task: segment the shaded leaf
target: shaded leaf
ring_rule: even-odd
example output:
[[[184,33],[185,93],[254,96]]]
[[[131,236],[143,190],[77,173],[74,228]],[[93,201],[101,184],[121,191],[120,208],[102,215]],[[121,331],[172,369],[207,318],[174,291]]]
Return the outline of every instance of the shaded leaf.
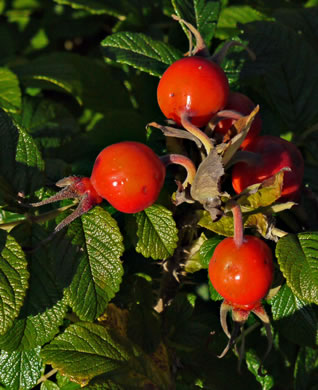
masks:
[[[276,248],[276,254],[281,270],[287,281],[287,283],[295,295],[306,302],[311,303],[318,303],[318,233],[312,232],[305,232],[307,233],[291,234],[286,235],[278,241]]]
[[[13,112],[17,112],[21,107],[21,93],[17,76],[13,72],[6,68],[0,68],[0,107],[6,111]]]
[[[271,299],[271,305],[272,315],[276,325],[282,332],[284,336],[294,343],[301,345],[313,346],[317,345],[318,339],[317,327],[318,313],[316,309],[313,305],[309,305],[304,301],[295,296],[289,287],[285,284],[281,288],[277,294]]]
[[[97,378],[93,380],[88,384],[88,385],[84,387],[84,389],[91,390],[134,390],[137,388],[133,387],[125,387],[125,388],[113,382],[113,381],[102,378]]]
[[[105,310],[108,303],[115,295],[119,288],[122,279],[123,269],[120,258],[124,250],[122,241],[123,239],[118,227],[117,223],[108,212],[99,207],[95,207],[86,214],[82,215],[81,220],[74,221],[68,231],[68,235],[73,238],[73,244],[84,245],[84,249],[78,258],[78,266],[76,272],[70,285],[66,292],[68,298],[68,302],[71,306],[74,312],[83,320],[93,320],[102,314]]]
[[[145,257],[150,257],[154,259],[165,259],[170,256],[172,256],[177,245],[178,237],[178,231],[174,220],[171,211],[160,205],[155,204],[141,212],[136,214],[136,219],[138,227],[137,229],[138,243],[137,241],[136,251],[140,253]]]
[[[21,248],[14,238],[8,235],[2,230],[0,230],[0,313],[0,335],[4,334],[12,325],[14,320],[18,315],[23,304],[28,285],[29,273],[27,267],[27,262],[24,254]]]
[[[71,53],[54,52],[37,58],[27,63],[13,68],[24,84],[30,87],[39,87],[43,89],[51,89],[65,92],[74,96],[80,105],[84,105],[98,112],[102,112],[111,107],[126,106],[130,106],[129,98],[126,90],[123,85],[114,74],[115,70],[111,69],[104,64],[93,59]],[[110,91],[116,91],[116,93],[110,93]]]
[[[0,111],[0,138],[6,141],[1,143],[0,150],[0,198],[8,199],[15,198],[18,194],[21,196],[32,193],[38,188],[43,187],[43,176],[44,164],[39,151],[33,139],[19,126],[17,126],[5,112]]]
[[[318,358],[318,351],[307,347],[303,347],[299,350],[295,366],[294,376],[295,380],[295,389],[300,390],[305,390],[314,388],[313,386],[318,383],[318,374],[317,370]]]
[[[23,352],[16,352],[10,353],[2,351],[0,355],[0,379],[2,383],[6,385],[9,390],[19,390],[21,389],[26,390],[34,388],[41,375],[42,365],[42,361],[40,357],[40,349],[38,346],[37,348]]]
[[[153,308],[155,301],[153,294],[151,281],[150,283],[143,278],[137,277],[131,288],[131,297],[132,303],[129,312],[127,327],[127,334],[130,340],[139,346],[147,353],[154,353],[160,343],[161,337],[160,319],[157,312]]]
[[[259,21],[244,25],[244,33],[241,37],[256,54],[256,61],[245,61],[241,67],[241,76],[250,78],[256,75],[264,74],[264,83],[270,103],[276,110],[290,131],[296,132],[312,124],[318,114],[318,109],[314,102],[317,101],[318,89],[318,75],[316,71],[318,64],[318,53],[298,33],[280,23]],[[237,74],[239,57],[236,62],[228,62],[227,70]]]
[[[207,45],[209,44],[213,37],[218,20],[220,9],[220,1],[200,0],[172,0],[172,4],[174,8],[175,12],[179,17],[196,27],[199,32]],[[182,25],[185,30],[186,34],[188,35],[187,29]]]
[[[292,9],[282,8],[277,10],[274,15],[277,21],[284,24],[302,36],[307,42],[311,44],[316,52],[318,51],[318,47],[317,43],[318,35],[317,31],[318,29],[318,7],[311,7],[306,9],[299,8],[295,9],[291,8]]]
[[[181,58],[182,54],[176,49],[160,41],[156,41],[149,37],[141,33],[125,32],[119,32],[106,37],[102,42],[102,52],[106,60],[109,59],[121,64],[126,64],[155,76],[160,77],[170,64]]]

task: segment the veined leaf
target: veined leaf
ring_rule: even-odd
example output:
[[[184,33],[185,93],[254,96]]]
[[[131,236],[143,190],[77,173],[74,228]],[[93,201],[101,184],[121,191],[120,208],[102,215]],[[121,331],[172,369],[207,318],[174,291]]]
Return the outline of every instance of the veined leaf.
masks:
[[[296,32],[280,23],[260,21],[246,24],[243,28],[245,33],[241,37],[245,42],[255,53],[256,57],[256,61],[246,61],[241,68],[241,76],[250,78],[256,75],[264,74],[264,83],[269,98],[272,105],[277,111],[281,118],[287,125],[289,130],[297,132],[298,129],[303,129],[312,124],[318,114],[318,109],[315,103],[318,98],[318,75],[316,71],[318,64],[318,55],[311,45]],[[238,62],[232,62],[228,59],[229,66],[225,66],[226,70],[230,72],[238,72]],[[264,35],[268,38],[264,41]],[[242,59],[236,58],[239,62]]]
[[[182,53],[176,49],[160,41],[156,41],[149,37],[141,33],[123,32],[118,32],[107,37],[101,42],[102,50],[105,60],[109,59],[117,63],[126,64],[155,76],[160,77],[167,67],[178,59],[182,57]]]
[[[39,151],[34,141],[21,127],[16,125],[8,115],[4,112],[0,110],[0,138],[6,141],[1,143],[0,150],[0,199],[2,198],[11,200],[19,194],[21,196],[32,193],[38,188],[43,187],[43,176],[44,164]]]
[[[115,295],[118,290],[122,279],[123,269],[120,258],[124,250],[122,241],[123,239],[116,222],[108,212],[99,207],[96,207],[88,213],[82,216],[81,221],[75,221],[69,229],[69,234],[74,236],[73,242],[78,243],[85,248],[78,259],[78,266],[70,286],[67,290],[68,301],[72,308],[81,319],[88,320],[93,320],[102,314],[105,310],[108,303]]]
[[[42,365],[42,360],[40,356],[40,347],[24,352],[14,352],[10,353],[2,351],[0,355],[0,380],[9,390],[19,390],[21,389],[26,390],[34,388],[41,375]]]
[[[259,370],[261,367],[260,361],[255,352],[250,350],[246,353],[246,357],[245,357],[248,369],[255,377],[257,381],[261,384],[262,388],[262,390],[268,390],[272,389],[275,383],[274,378],[274,377],[267,372],[262,367],[262,374],[259,373]]]
[[[13,112],[17,112],[21,107],[21,91],[19,86],[19,82],[17,76],[13,72],[6,68],[0,67],[0,107],[6,111]]]
[[[75,9],[85,10],[90,13],[99,15],[102,14],[107,14],[123,19],[125,18],[124,14],[122,11],[123,7],[120,7],[121,3],[119,0],[107,0],[107,4],[104,0],[54,0],[57,4],[68,5]]]
[[[28,293],[24,301],[18,317],[14,322],[12,326],[4,335],[0,336],[0,348],[8,352],[21,351],[26,351],[50,341],[59,330],[59,326],[62,324],[67,308],[63,294],[63,290],[68,284],[73,272],[74,263],[77,259],[78,254],[68,241],[56,238],[51,243],[52,245],[43,246],[38,247],[29,258],[30,277]],[[31,247],[36,247],[43,239],[47,238],[47,234],[38,225],[34,225],[31,230],[30,224],[21,225],[10,232],[17,238],[21,236],[27,241],[26,244]]]
[[[239,5],[237,6],[228,6],[223,8],[220,14],[216,32],[215,33],[216,37],[223,40],[231,38],[235,36],[240,32],[241,26],[238,24],[243,24],[260,20],[265,20],[267,15],[264,15],[253,7],[248,5]]]
[[[299,8],[295,9],[291,8],[281,8],[277,10],[274,14],[276,20],[292,29],[302,36],[307,42],[311,44],[315,51],[317,52],[318,26],[318,6],[305,9]]]
[[[208,45],[212,39],[214,34],[220,11],[220,1],[216,0],[172,0],[172,4],[176,13],[179,17],[183,19],[197,28],[205,42]],[[186,34],[188,35],[187,29],[182,25],[185,30]]]
[[[28,284],[29,273],[27,267],[27,262],[24,254],[20,246],[13,237],[9,236],[2,230],[0,230],[0,309],[0,334],[3,335],[8,330],[19,313],[24,301]]]
[[[318,303],[318,233],[312,232],[295,234],[289,234],[280,239],[276,247],[276,255],[281,269],[287,281],[288,285],[296,296],[308,303]]]
[[[204,242],[202,246],[200,248],[199,252],[201,263],[203,268],[207,269],[209,266],[210,261],[216,247],[223,239],[224,238],[217,236],[213,236],[215,237],[210,238]]]
[[[310,305],[293,294],[292,290],[285,283],[281,288],[277,294],[271,299],[271,307],[273,318],[275,323],[285,336],[294,343],[301,345],[316,346],[318,341],[317,320],[318,322],[318,312],[314,305]]]
[[[56,337],[51,343],[42,349],[41,355],[45,362],[50,364],[54,367],[59,369],[60,372],[72,378],[78,382],[89,380],[95,376],[118,369],[132,357],[132,352],[129,346],[125,345],[118,340],[105,327],[95,324],[82,322],[68,327],[65,332]]]
[[[137,230],[137,235],[139,239],[136,247],[136,251],[143,254],[144,257],[150,257],[154,259],[165,259],[173,254],[177,245],[178,237],[178,233],[175,222],[170,211],[161,205],[154,205],[135,215],[138,227]]]

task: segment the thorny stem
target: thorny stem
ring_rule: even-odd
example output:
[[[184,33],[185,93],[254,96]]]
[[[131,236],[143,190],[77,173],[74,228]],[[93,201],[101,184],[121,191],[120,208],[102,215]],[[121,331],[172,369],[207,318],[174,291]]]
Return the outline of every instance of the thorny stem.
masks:
[[[190,120],[188,118],[188,114],[184,112],[181,116],[181,123],[183,127],[193,135],[199,139],[203,145],[206,151],[206,153],[208,156],[210,152],[213,147],[214,147],[212,142],[210,138],[202,131],[196,126],[192,124]]]
[[[192,184],[193,181],[196,174],[196,168],[192,161],[192,160],[185,156],[178,154],[168,154],[166,155],[160,157],[160,158],[164,165],[167,166],[172,164],[176,164],[180,165],[185,168],[187,172],[187,176],[182,184],[183,188],[186,188],[188,184]]]

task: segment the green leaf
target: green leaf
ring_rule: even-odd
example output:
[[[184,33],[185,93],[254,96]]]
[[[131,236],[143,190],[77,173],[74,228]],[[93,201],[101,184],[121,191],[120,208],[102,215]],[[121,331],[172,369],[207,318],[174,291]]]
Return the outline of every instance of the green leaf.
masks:
[[[223,40],[228,39],[233,37],[239,33],[242,28],[238,25],[260,20],[265,20],[266,16],[259,11],[254,7],[247,5],[239,5],[237,6],[231,6],[223,7],[222,11],[221,11],[215,35],[218,38]]]
[[[100,0],[54,0],[57,4],[68,5],[75,9],[84,10],[90,13],[99,15],[104,14],[112,15],[121,19],[125,18],[125,13],[121,11],[124,9],[118,5],[122,3],[118,0],[107,0],[107,2]]]
[[[40,357],[40,347],[24,352],[14,352],[10,354],[8,352],[2,351],[0,355],[0,381],[7,386],[7,389],[14,390],[19,390],[21,389],[26,390],[34,388],[41,375],[42,365],[42,361]]]
[[[14,238],[8,235],[2,230],[0,230],[0,283],[1,287],[0,292],[0,335],[4,334],[13,323],[14,320],[18,315],[23,304],[28,285],[29,273],[27,267],[27,262],[24,253],[19,245]]]
[[[123,239],[118,227],[117,223],[108,212],[99,207],[96,207],[88,213],[82,216],[81,220],[75,221],[69,229],[69,234],[74,237],[73,242],[85,247],[78,259],[78,266],[71,284],[66,293],[69,303],[73,310],[81,319],[88,320],[93,320],[104,312],[108,303],[115,295],[118,291],[122,279],[123,269],[120,258],[123,253],[124,249],[122,241]]]
[[[116,70],[112,69],[101,62],[72,53],[65,53],[55,52],[37,58],[25,64],[13,68],[23,83],[29,87],[39,87],[45,89],[51,89],[65,92],[74,96],[79,104],[87,106],[95,111],[102,112],[111,107],[116,108],[119,106],[131,106],[128,94],[122,83],[118,79],[114,73]],[[110,93],[110,91],[116,91],[116,93]]]
[[[107,37],[101,42],[102,48],[102,52],[106,60],[109,59],[121,64],[126,64],[155,76],[160,77],[167,67],[178,59],[182,57],[182,54],[176,49],[160,41],[156,41],[149,37],[141,33],[123,32],[118,32]]]
[[[301,299],[309,303],[318,303],[318,233],[312,232],[305,232],[307,233],[289,234],[278,241],[276,248],[276,254],[280,268],[287,281],[287,283],[295,295]]]
[[[174,8],[175,12],[179,17],[196,27],[199,32],[207,45],[209,44],[213,37],[218,19],[220,11],[220,1],[200,0],[172,0],[172,4]],[[187,35],[188,35],[187,28],[183,26]]]
[[[281,197],[282,188],[283,188],[284,171],[282,170],[273,176],[266,180],[260,185],[256,184],[251,186],[246,189],[246,195],[244,195],[245,191],[238,201],[240,205],[243,212],[251,211],[256,210],[260,208],[264,208],[273,204],[277,200]],[[257,192],[253,191],[253,189],[257,189]]]
[[[261,384],[262,388],[262,390],[268,390],[272,389],[275,384],[274,378],[268,373],[263,369],[262,368],[262,372],[261,376],[258,372],[260,368],[261,365],[259,359],[255,353],[255,352],[250,350],[246,352],[246,360],[247,366],[249,370],[255,377],[257,381]]]
[[[201,263],[203,268],[207,269],[209,266],[210,261],[216,247],[223,239],[222,237],[214,236],[203,243],[203,244],[200,248],[199,252],[200,258]]]
[[[294,376],[295,382],[295,389],[302,390],[313,389],[313,386],[318,383],[317,365],[318,363],[318,351],[307,347],[303,347],[299,350],[295,366]]]
[[[67,308],[63,294],[63,290],[69,283],[78,254],[68,241],[56,238],[46,246],[42,245],[37,247],[47,236],[43,230],[38,225],[34,225],[30,231],[31,226],[27,223],[18,227],[11,232],[17,239],[21,235],[25,241],[30,238],[30,243],[24,242],[27,246],[37,248],[28,259],[30,272],[29,289],[18,317],[6,334],[0,336],[0,348],[9,352],[28,350],[45,343],[51,340],[55,334],[59,332],[59,327],[62,323]]]
[[[284,171],[280,171],[269,179],[260,184],[253,185],[247,188],[238,199],[237,201],[241,208],[243,215],[244,227],[255,227],[263,237],[267,238],[270,232],[271,225],[266,215],[268,211],[273,211],[271,207],[268,209],[276,200],[280,198],[282,189]],[[223,236],[233,236],[234,234],[233,216],[231,211],[226,212],[224,216],[214,223],[208,213],[204,211],[201,218],[198,223],[201,226]],[[285,204],[281,209],[289,208],[290,204]]]
[[[309,305],[304,301],[295,296],[287,284],[284,284],[276,295],[271,300],[272,315],[276,325],[282,332],[282,334],[292,342],[301,345],[316,346],[318,341],[318,334],[317,330],[318,320],[318,314],[317,310],[313,305]]]
[[[17,126],[5,112],[0,111],[0,138],[6,141],[1,143],[0,150],[0,198],[10,200],[18,195],[22,196],[31,193],[43,186],[43,176],[44,164],[39,151],[33,139],[19,126]]]
[[[130,359],[132,352],[129,347],[118,340],[106,329],[103,326],[91,323],[78,323],[68,327],[65,332],[56,337],[50,344],[45,346],[42,350],[41,355],[44,361],[56,368],[62,373],[71,377],[75,380],[79,382],[93,378],[94,376],[113,371],[120,368]]]
[[[63,376],[58,372],[56,375],[57,384],[61,390],[75,390],[80,389],[81,386],[80,385],[76,383],[71,381],[68,377],[64,376]]]
[[[21,93],[17,76],[13,72],[6,68],[1,67],[0,70],[0,107],[6,111],[13,112],[17,112],[21,107]]]
[[[139,239],[135,250],[140,253],[145,257],[150,257],[154,259],[165,259],[173,255],[174,251],[177,246],[178,236],[178,231],[174,220],[171,211],[160,205],[152,205],[152,206],[139,213],[136,214],[136,219],[138,227],[137,230],[137,235]]]
[[[47,381],[42,382],[40,389],[41,390],[60,390],[60,388],[56,383],[49,380],[45,380]]]
[[[205,243],[207,239],[204,233],[202,233],[198,239],[194,240],[190,246],[186,248],[185,247],[186,253],[184,263],[184,268],[186,272],[191,273],[196,272],[202,269],[203,268],[205,268],[205,264],[202,264],[201,259],[200,252],[201,246]]]

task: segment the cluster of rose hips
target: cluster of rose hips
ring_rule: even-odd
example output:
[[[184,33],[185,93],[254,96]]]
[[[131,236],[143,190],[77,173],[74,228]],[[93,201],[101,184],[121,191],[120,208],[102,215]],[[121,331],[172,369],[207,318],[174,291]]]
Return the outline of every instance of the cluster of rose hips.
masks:
[[[180,129],[185,130],[204,147],[207,156],[217,142],[223,143],[230,142],[234,135],[233,126],[238,119],[251,113],[255,107],[254,103],[246,96],[238,92],[231,92],[227,78],[222,68],[212,59],[207,57],[204,50],[196,50],[195,54],[181,59],[172,64],[161,77],[157,91],[157,100],[160,108],[167,119]],[[34,204],[38,206],[68,198],[79,198],[79,204],[76,210],[56,227],[57,231],[105,199],[116,209],[125,213],[137,213],[152,205],[157,199],[165,180],[166,166],[172,163],[182,164],[189,174],[182,187],[191,186],[191,182],[196,173],[196,169],[192,161],[184,156],[170,154],[160,158],[146,145],[136,142],[127,141],[108,146],[97,156],[90,178],[69,177],[60,180],[57,184],[62,190],[50,198]],[[257,237],[243,234],[242,216],[239,207],[236,203],[231,203],[234,219],[234,237],[226,238],[216,248],[209,264],[209,275],[212,285],[224,299],[221,309],[221,323],[230,340],[225,352],[234,343],[235,335],[229,333],[226,324],[226,314],[230,309],[235,322],[242,326],[251,311],[258,315],[263,321],[269,334],[269,322],[261,302],[268,292],[272,282],[274,269],[271,249],[263,240]],[[297,201],[300,196],[304,167],[302,156],[294,144],[277,137],[265,135],[260,135],[262,123],[259,113],[254,119],[246,136],[241,142],[240,149],[254,155],[254,159],[236,162],[232,170],[232,184],[234,191],[238,194],[253,184],[260,183],[269,178],[284,168],[289,168],[285,174],[280,201]],[[213,121],[213,138],[207,135],[206,128]]]

